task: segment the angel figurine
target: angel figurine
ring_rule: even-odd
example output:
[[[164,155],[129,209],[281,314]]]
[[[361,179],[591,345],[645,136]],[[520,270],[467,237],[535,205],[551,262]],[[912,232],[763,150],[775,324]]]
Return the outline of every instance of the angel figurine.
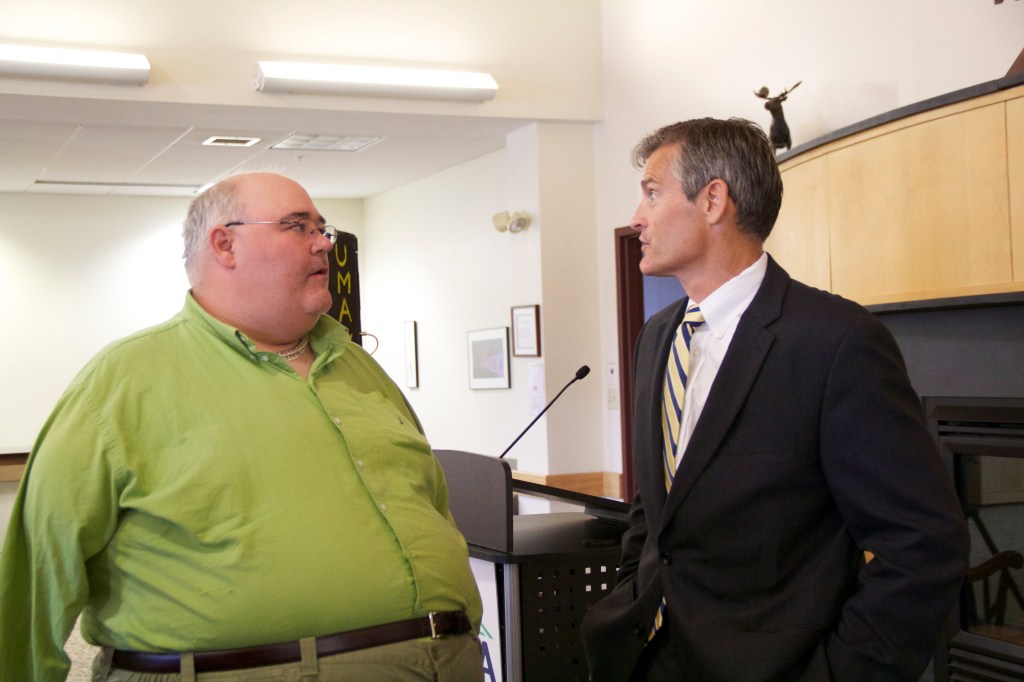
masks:
[[[789,151],[791,144],[791,137],[789,128],[785,120],[782,106],[782,102],[786,101],[787,95],[803,82],[799,80],[796,84],[775,96],[769,96],[769,89],[764,86],[753,93],[758,97],[766,100],[764,107],[771,113],[772,119],[769,136],[773,147],[777,150],[784,148]]]

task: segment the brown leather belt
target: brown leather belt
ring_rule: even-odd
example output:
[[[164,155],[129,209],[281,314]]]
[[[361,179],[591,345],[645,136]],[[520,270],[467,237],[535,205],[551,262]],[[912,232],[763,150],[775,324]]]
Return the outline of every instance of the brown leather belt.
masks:
[[[316,642],[317,657],[323,657],[423,637],[437,638],[469,632],[472,627],[467,614],[462,611],[432,612],[427,616],[317,637]],[[244,648],[194,653],[195,672],[205,672],[234,670],[301,661],[300,642],[292,641],[283,643]],[[181,653],[151,653],[121,650],[115,650],[111,659],[114,667],[135,672],[170,673],[180,672]]]

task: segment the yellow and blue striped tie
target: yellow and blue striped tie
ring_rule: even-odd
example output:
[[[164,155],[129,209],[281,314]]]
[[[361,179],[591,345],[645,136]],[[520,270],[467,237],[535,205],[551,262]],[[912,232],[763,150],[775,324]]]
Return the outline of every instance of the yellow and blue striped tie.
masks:
[[[664,383],[662,407],[663,462],[666,491],[670,491],[676,475],[678,442],[681,436],[681,425],[685,392],[689,367],[691,338],[695,329],[704,323],[704,318],[698,306],[694,305],[687,308],[682,322],[676,332],[667,364]],[[664,597],[658,609],[650,635],[651,639],[663,623],[665,604]]]

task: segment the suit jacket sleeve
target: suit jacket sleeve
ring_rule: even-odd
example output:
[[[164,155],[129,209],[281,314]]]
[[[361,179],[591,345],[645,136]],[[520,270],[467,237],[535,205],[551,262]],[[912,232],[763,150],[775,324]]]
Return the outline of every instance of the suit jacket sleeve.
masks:
[[[897,344],[882,324],[866,314],[839,344],[827,382],[819,437],[822,469],[838,509],[858,546],[873,553],[875,558],[863,568],[856,590],[843,605],[840,621],[823,646],[832,677],[837,680],[888,680],[915,679],[931,656],[959,590],[965,570],[969,541],[958,499],[925,425],[919,398],[912,389]]]

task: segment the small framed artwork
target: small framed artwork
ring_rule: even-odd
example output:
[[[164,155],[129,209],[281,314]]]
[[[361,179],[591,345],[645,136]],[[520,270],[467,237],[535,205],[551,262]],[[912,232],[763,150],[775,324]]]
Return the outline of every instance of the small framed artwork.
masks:
[[[510,388],[508,330],[507,326],[493,329],[471,331],[467,333],[468,343],[470,389],[491,389]]]
[[[540,346],[539,305],[527,305],[523,306],[516,306],[511,308],[512,331],[512,355],[517,356],[539,357],[541,355]]]
[[[418,365],[417,324],[415,321],[405,321],[405,349],[406,371],[406,386],[412,388],[419,388]]]

